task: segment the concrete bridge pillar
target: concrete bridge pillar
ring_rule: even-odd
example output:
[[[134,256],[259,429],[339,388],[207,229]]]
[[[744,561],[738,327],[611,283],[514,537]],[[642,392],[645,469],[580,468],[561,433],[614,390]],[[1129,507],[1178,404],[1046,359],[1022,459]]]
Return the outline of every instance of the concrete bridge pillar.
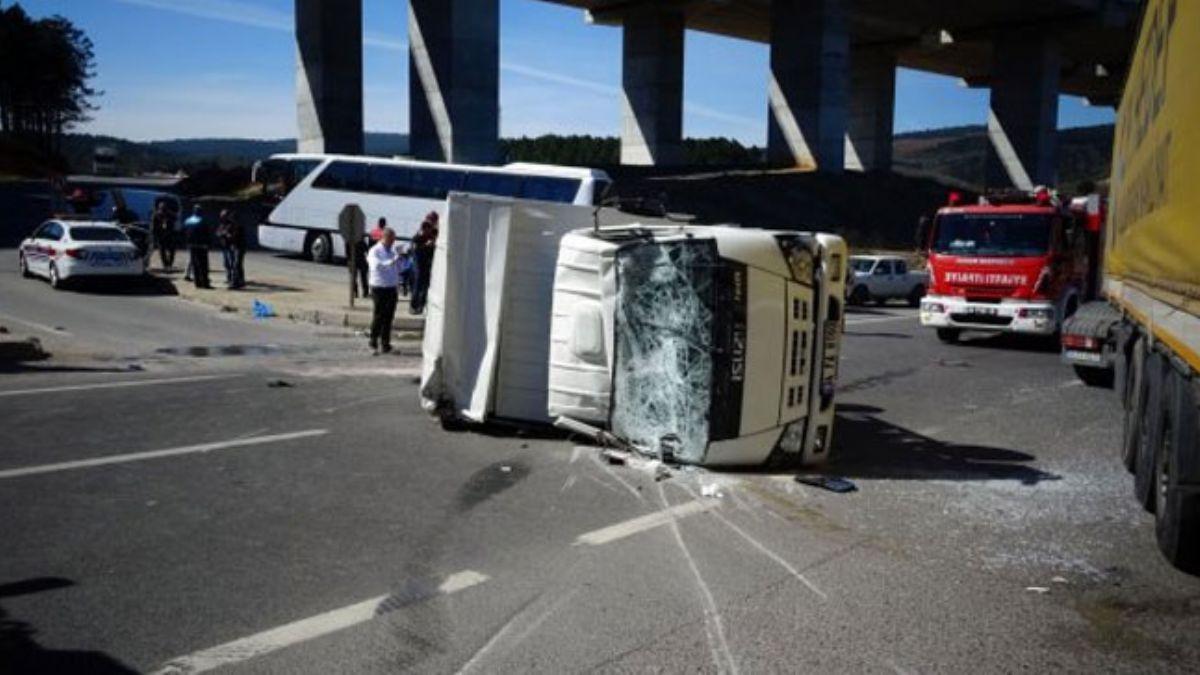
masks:
[[[893,129],[897,57],[893,51],[866,48],[852,50],[850,58],[850,85],[844,165],[847,170],[863,171],[878,170],[890,170],[892,162]]]
[[[768,161],[772,164],[830,171],[842,171],[844,166],[847,107],[849,40],[844,0],[771,0],[768,154]]]
[[[362,9],[361,0],[295,0],[297,55],[297,76],[298,152],[359,154],[363,153],[363,74]]]
[[[410,148],[414,157],[435,161],[487,164],[499,160],[499,0],[410,0],[409,13]]]
[[[636,9],[623,18],[622,103],[622,132],[621,163],[633,165],[670,165],[682,163],[683,71],[685,33],[683,13],[676,11],[648,7]]]
[[[1005,38],[994,44],[993,73],[988,121],[989,148],[986,180],[989,187],[1013,186],[1026,190],[1041,184],[1052,185],[1056,180],[1056,138],[1061,60],[1058,46],[1050,37],[1034,35]]]

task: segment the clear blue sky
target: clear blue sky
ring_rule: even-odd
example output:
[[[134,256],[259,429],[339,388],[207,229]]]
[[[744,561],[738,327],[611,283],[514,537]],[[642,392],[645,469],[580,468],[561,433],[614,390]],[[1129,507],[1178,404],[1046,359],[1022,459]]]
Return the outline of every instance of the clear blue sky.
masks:
[[[21,3],[34,17],[61,13],[86,31],[95,43],[98,71],[96,86],[105,92],[94,120],[80,130],[141,140],[192,137],[282,138],[295,136],[293,0],[25,0]],[[586,25],[582,11],[532,0],[502,0],[501,131],[506,136],[569,133],[619,134],[620,29]],[[767,46],[689,31],[686,44],[684,127],[686,136],[731,136],[747,143],[763,145],[766,134]],[[364,0],[366,127],[373,131],[407,131],[406,0]],[[895,127],[899,131],[985,122],[987,91],[963,88],[954,79],[901,69],[898,76]],[[1061,98],[1059,127],[1112,122],[1112,109],[1086,107],[1079,98]]]

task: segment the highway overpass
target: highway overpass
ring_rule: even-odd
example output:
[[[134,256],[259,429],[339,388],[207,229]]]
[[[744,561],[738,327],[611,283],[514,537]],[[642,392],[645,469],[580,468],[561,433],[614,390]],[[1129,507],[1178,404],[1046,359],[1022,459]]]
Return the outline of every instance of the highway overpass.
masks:
[[[830,171],[890,168],[896,67],[902,66],[961,78],[968,86],[991,88],[987,125],[993,149],[988,183],[1024,186],[1054,182],[1058,94],[1080,95],[1097,105],[1116,105],[1135,37],[1140,2],[1130,0],[546,0],[580,8],[587,22],[622,26],[622,163],[668,165],[682,162],[684,31],[701,31],[769,44],[768,159],[772,164]],[[409,0],[410,133],[413,155],[443,161],[488,162],[496,159],[499,128],[499,0]],[[296,0],[300,150],[362,152],[362,0]]]

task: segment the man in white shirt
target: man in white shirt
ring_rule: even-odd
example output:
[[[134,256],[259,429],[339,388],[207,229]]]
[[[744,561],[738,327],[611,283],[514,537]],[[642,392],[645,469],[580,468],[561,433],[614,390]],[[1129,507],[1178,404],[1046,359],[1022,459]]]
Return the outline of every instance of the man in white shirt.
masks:
[[[385,228],[380,241],[373,245],[367,253],[368,274],[370,291],[374,306],[373,317],[370,330],[370,344],[373,354],[379,354],[381,346],[384,353],[392,352],[391,341],[393,320],[398,299],[399,271],[400,252],[395,244],[396,236],[392,228]]]

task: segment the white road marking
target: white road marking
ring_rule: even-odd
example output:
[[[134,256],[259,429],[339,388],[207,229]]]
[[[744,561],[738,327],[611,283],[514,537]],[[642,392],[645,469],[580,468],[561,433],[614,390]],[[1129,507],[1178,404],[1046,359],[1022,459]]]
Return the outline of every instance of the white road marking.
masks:
[[[225,449],[265,444],[325,435],[328,429],[315,429],[289,433],[233,439],[224,441],[153,451],[106,456],[95,458],[4,470],[0,470],[0,479],[5,479],[123,463],[134,462],[195,453],[202,453]]]
[[[902,320],[908,320],[916,322],[916,317],[908,315],[891,315],[884,317],[876,317],[852,320],[848,318],[845,322],[845,326],[851,326],[875,323],[888,322]]]
[[[727,518],[717,510],[711,510],[708,514],[716,518],[771,560],[783,568],[810,590],[824,600],[828,599],[827,594],[819,588],[791,564],[763,544],[739,526]],[[694,491],[685,487],[687,491],[695,497]]]
[[[517,634],[506,646],[505,653],[529,637],[540,625],[578,592],[578,587],[560,597],[533,619],[526,622],[523,618],[530,606],[519,612],[507,621],[458,671],[460,675],[470,672],[477,667],[488,654],[492,652],[510,631],[519,624],[526,623],[524,630]]]
[[[19,318],[10,314],[0,312],[0,316],[6,320],[20,324],[33,329],[54,335],[72,337],[73,334],[65,330],[39,323]]]
[[[720,503],[715,500],[694,500],[622,522],[577,536],[575,545],[589,545],[594,546],[607,544],[673,522],[677,519],[714,508]]]
[[[110,388],[121,388],[169,384],[188,383],[240,377],[242,375],[206,375],[186,377],[153,379],[132,380],[74,385],[69,385],[32,389],[0,391],[0,397],[5,397],[73,391],[81,391]]]
[[[693,574],[705,605],[704,612],[706,632],[714,664],[719,672],[737,673],[738,669],[725,635],[723,621],[711,590],[704,580],[695,561],[682,536],[678,522],[673,512],[680,507],[670,507],[661,483],[657,483],[658,492],[666,513],[670,514],[668,522],[677,544]],[[698,503],[690,502],[680,506]]]
[[[451,594],[479,584],[488,580],[488,576],[472,570],[467,570],[450,575],[437,589],[444,594]]]
[[[572,474],[565,481],[563,485],[560,489],[560,493],[564,492],[571,488],[575,484],[577,477]]]
[[[241,662],[370,621],[380,614],[380,605],[389,599],[390,595],[382,595],[348,606],[281,626],[244,638],[170,660],[156,671],[153,675],[177,675],[187,673],[198,673]],[[449,576],[439,589],[445,596],[485,582],[489,577],[480,573],[468,570]]]

